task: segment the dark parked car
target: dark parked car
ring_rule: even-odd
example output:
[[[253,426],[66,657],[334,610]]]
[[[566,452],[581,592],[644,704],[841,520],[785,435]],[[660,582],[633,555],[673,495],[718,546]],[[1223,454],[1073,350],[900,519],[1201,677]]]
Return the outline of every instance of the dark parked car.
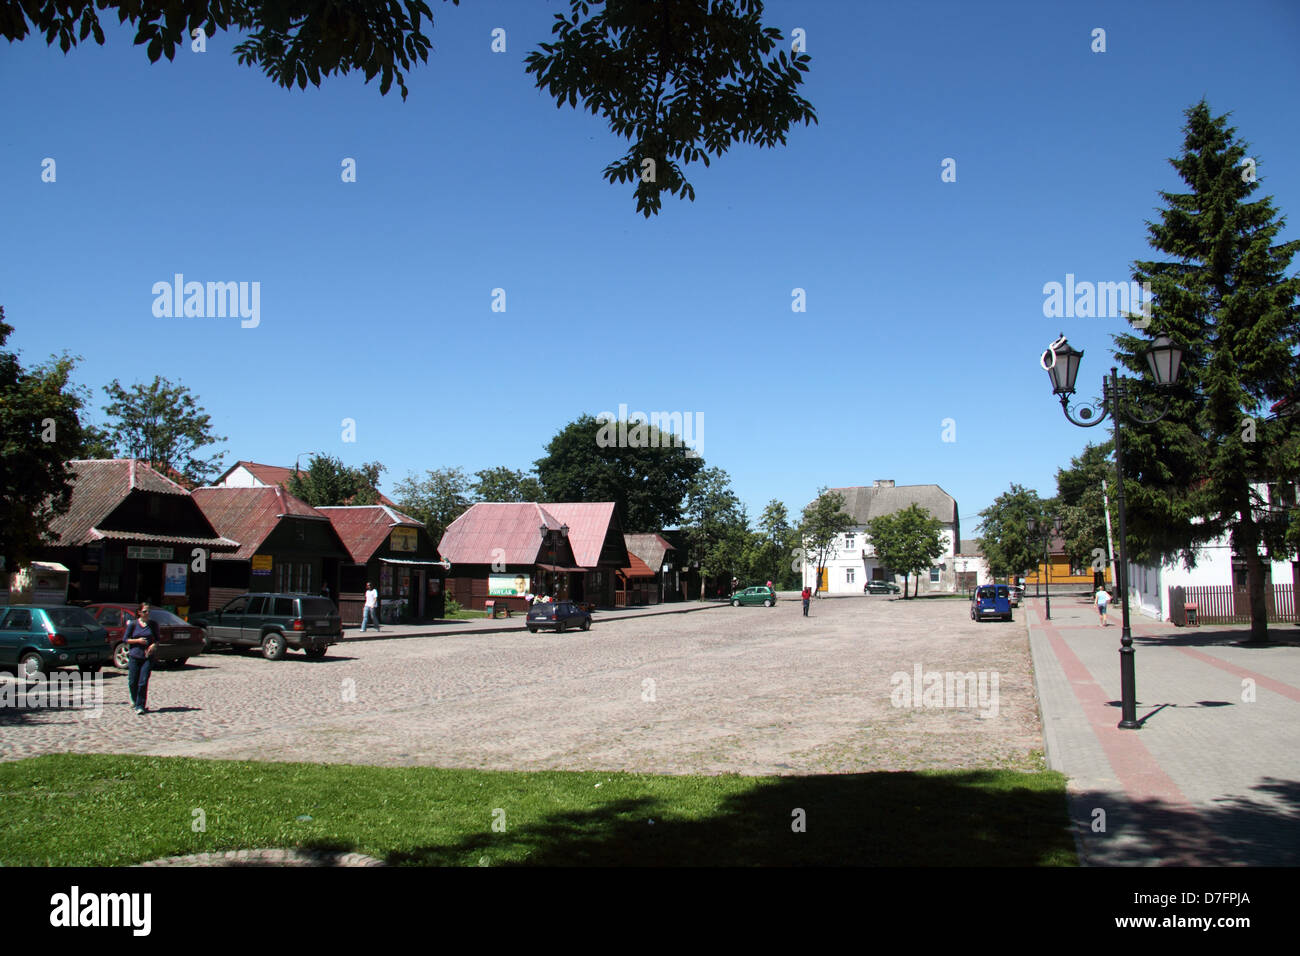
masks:
[[[882,580],[870,580],[864,584],[864,593],[869,593],[876,594],[880,593],[895,594],[901,593],[901,588],[896,584],[890,581]]]
[[[541,628],[554,628],[558,634],[572,626],[580,627],[584,631],[590,629],[592,621],[591,612],[571,601],[560,601],[545,603],[535,603],[530,607],[527,617],[527,629],[534,634]]]
[[[341,619],[337,608],[331,600],[320,596],[298,593],[250,593],[233,599],[220,609],[191,615],[191,623],[203,627],[209,647],[260,647],[267,660],[282,660],[288,648],[302,649],[308,658],[323,659],[329,646],[343,640]]]
[[[0,609],[0,666],[14,669],[18,676],[30,682],[39,680],[51,669],[73,666],[84,672],[94,673],[111,660],[112,650],[107,631],[97,623],[91,614],[80,607],[18,605]]]
[[[998,617],[1007,621],[1013,620],[1010,600],[1009,587],[1005,585],[981,585],[973,592],[970,612],[972,620],[981,621],[986,617]]]
[[[767,607],[773,607],[776,601],[776,596],[774,590],[765,586],[755,586],[734,592],[731,596],[731,606],[754,605],[761,605]]]
[[[166,662],[182,667],[188,659],[201,653],[205,647],[203,628],[192,624],[164,609],[150,606],[150,619],[157,627],[158,639],[153,656],[155,664]],[[105,603],[89,605],[86,609],[108,633],[113,647],[113,663],[120,668],[126,669],[128,646],[121,640],[126,627],[138,619],[138,606]]]

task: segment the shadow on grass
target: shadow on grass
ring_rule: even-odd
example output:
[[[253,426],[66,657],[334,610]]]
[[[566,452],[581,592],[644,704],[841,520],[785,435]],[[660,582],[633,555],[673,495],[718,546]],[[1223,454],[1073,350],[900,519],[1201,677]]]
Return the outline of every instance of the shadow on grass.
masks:
[[[971,772],[939,777],[902,772],[755,779],[754,786],[723,801],[720,811],[706,818],[685,820],[673,815],[674,807],[654,798],[619,799],[589,810],[558,812],[536,822],[508,826],[505,832],[479,831],[451,845],[424,846],[387,855],[389,865],[652,865],[731,866],[847,865],[878,866],[1009,866],[1074,865],[1076,848],[1068,828],[1066,800],[1060,791],[999,786],[997,774]],[[313,849],[345,850],[349,847],[312,845]],[[795,832],[795,821],[802,816],[805,832]]]

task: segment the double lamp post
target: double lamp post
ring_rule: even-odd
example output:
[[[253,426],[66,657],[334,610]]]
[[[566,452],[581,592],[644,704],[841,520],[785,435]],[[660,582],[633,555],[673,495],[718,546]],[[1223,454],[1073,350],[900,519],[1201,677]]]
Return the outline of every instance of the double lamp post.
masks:
[[[1118,587],[1120,591],[1122,612],[1121,655],[1121,692],[1122,718],[1117,727],[1123,729],[1141,729],[1136,717],[1135,667],[1131,633],[1128,589],[1128,565],[1123,464],[1122,425],[1125,421],[1147,425],[1160,421],[1168,413],[1168,401],[1158,414],[1151,415],[1133,394],[1132,379],[1120,378],[1115,367],[1111,368],[1109,378],[1103,378],[1102,398],[1091,400],[1072,411],[1070,404],[1083,352],[1072,349],[1062,334],[1043,354],[1040,364],[1048,371],[1054,394],[1059,397],[1064,415],[1071,423],[1080,427],[1094,427],[1110,417],[1112,421],[1116,464],[1119,540]],[[1165,334],[1159,334],[1145,351],[1145,357],[1156,384],[1165,390],[1176,382],[1184,351]]]

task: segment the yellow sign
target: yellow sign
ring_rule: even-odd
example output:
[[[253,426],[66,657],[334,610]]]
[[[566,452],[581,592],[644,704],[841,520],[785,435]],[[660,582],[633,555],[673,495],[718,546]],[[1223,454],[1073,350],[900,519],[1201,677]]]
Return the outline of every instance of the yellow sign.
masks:
[[[270,573],[272,569],[272,555],[262,555],[254,554],[251,559],[251,569],[253,572]]]
[[[415,552],[418,546],[417,529],[405,527],[393,528],[390,537],[390,546],[392,550],[397,551]]]

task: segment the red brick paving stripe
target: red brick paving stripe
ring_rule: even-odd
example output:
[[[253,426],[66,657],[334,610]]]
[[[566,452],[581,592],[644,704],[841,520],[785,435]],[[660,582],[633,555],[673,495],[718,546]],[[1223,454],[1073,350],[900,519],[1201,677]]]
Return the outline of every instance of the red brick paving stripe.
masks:
[[[1172,779],[1165,773],[1134,731],[1121,731],[1116,727],[1118,711],[1108,705],[1108,696],[1084,664],[1060,635],[1056,627],[1044,618],[1042,607],[1036,607],[1039,625],[1047,635],[1049,643],[1061,666],[1117,779],[1130,800],[1160,800],[1165,806],[1161,809],[1195,813],[1195,809]],[[1162,863],[1184,866],[1201,864],[1189,847],[1173,851]],[[1208,841],[1211,834],[1208,828],[1197,827]],[[1194,845],[1198,834],[1185,833]]]
[[[1212,655],[1188,647],[1178,647],[1179,651],[1192,657],[1240,677],[1247,677],[1253,679],[1257,685],[1300,703],[1300,689],[1254,671],[1234,665]]]

